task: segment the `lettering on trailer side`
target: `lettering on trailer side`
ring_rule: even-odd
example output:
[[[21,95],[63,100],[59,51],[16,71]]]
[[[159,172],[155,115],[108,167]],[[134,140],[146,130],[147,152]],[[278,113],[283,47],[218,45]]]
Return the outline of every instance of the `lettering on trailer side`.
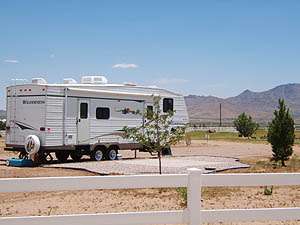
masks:
[[[45,104],[45,101],[41,100],[23,100],[23,104]]]

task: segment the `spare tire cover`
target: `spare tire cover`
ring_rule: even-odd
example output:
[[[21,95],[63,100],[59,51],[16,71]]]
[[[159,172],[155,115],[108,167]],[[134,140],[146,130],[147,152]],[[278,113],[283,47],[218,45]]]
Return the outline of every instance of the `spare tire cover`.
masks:
[[[25,142],[25,149],[27,153],[31,155],[37,153],[39,151],[40,147],[40,142],[39,138],[35,135],[30,135],[26,137]]]

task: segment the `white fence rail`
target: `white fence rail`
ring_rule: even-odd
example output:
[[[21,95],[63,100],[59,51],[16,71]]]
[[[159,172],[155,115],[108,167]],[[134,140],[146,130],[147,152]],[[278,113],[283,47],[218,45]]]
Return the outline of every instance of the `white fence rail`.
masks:
[[[0,217],[0,225],[64,225],[68,224],[77,225],[125,225],[134,224],[139,225],[162,224],[181,224],[198,225],[205,222],[229,222],[242,221],[265,220],[278,220],[282,221],[293,220],[300,220],[300,207],[290,208],[273,208],[251,209],[229,209],[207,210],[201,209],[201,187],[222,186],[250,186],[281,185],[300,185],[300,173],[253,174],[201,174],[201,170],[195,169],[189,169],[188,174],[182,175],[144,175],[95,177],[97,176],[79,177],[23,178],[14,178],[0,179],[0,192],[23,192],[46,191],[80,190],[103,189],[121,189],[144,188],[183,187],[187,187],[188,192],[187,207],[185,210],[172,211],[157,211],[117,213],[83,214],[70,215],[48,216],[12,217]]]
[[[187,130],[188,132],[197,131],[207,131],[211,130],[209,131],[224,132],[231,132],[236,133],[238,132],[235,127],[227,127],[223,126],[225,127],[215,126],[207,126],[205,127],[188,127]]]

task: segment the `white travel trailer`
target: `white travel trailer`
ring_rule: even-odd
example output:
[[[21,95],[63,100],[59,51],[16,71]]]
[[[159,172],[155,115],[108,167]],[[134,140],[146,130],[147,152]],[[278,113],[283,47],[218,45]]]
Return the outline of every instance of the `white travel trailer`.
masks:
[[[188,116],[183,96],[166,90],[155,87],[140,86],[132,84],[108,84],[106,78],[102,76],[84,76],[79,84],[73,79],[64,79],[64,84],[48,84],[43,78],[34,78],[31,83],[7,87],[7,103],[6,150],[19,151],[22,158],[28,154],[38,156],[40,160],[45,160],[48,154],[54,151],[59,161],[66,161],[70,154],[73,160],[78,161],[84,154],[89,156],[94,160],[108,159],[112,160],[116,159],[119,150],[128,149],[137,149],[142,150],[142,146],[129,140],[122,138],[122,130],[124,126],[132,127],[141,125],[144,121],[142,114],[145,110],[151,110],[153,103],[153,95],[159,95],[161,99],[161,106],[164,112],[171,109],[176,111],[173,120],[173,126],[185,126],[188,122]]]

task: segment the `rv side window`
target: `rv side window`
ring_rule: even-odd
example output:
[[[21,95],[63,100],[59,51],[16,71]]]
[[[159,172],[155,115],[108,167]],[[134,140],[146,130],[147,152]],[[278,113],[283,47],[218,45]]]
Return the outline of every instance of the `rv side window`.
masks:
[[[88,117],[88,103],[80,103],[80,118],[83,119],[87,119]]]
[[[96,110],[96,119],[109,119],[110,117],[110,109],[108,108],[101,107],[97,107]]]
[[[163,112],[168,112],[169,110],[173,111],[173,99],[171,98],[164,98],[163,101]]]
[[[148,105],[147,108],[147,117],[150,117],[153,113],[153,106],[152,105]]]

